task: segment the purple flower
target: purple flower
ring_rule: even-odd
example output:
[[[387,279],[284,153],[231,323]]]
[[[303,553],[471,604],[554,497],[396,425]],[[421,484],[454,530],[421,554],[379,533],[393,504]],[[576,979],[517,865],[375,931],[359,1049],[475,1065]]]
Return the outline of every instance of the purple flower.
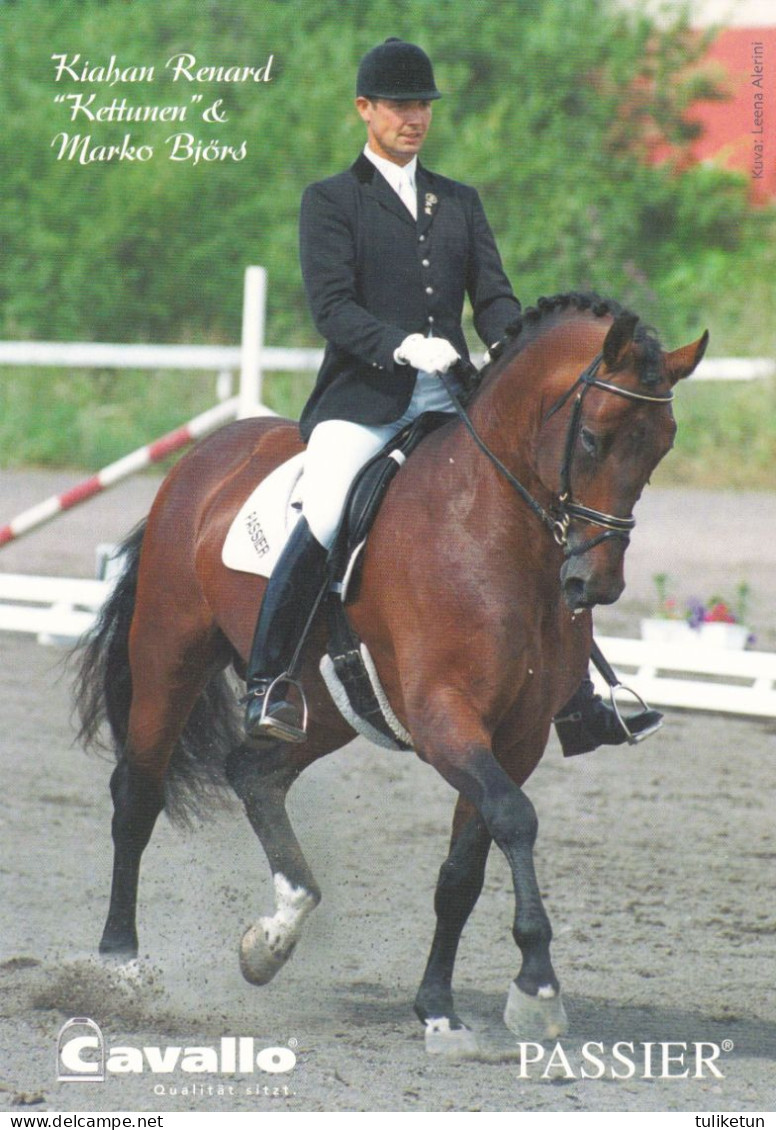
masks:
[[[705,618],[705,605],[697,598],[690,598],[687,603],[687,607],[688,611],[687,618],[690,628],[699,629]]]

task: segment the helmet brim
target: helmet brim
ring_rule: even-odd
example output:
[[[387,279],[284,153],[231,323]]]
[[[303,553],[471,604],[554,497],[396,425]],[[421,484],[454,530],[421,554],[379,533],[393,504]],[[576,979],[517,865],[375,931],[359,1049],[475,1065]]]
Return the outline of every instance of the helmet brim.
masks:
[[[436,100],[442,97],[442,93],[434,89],[409,92],[396,92],[386,91],[382,92],[374,91],[359,91],[357,97],[365,97],[371,99],[381,99],[400,102],[409,101],[427,101]]]

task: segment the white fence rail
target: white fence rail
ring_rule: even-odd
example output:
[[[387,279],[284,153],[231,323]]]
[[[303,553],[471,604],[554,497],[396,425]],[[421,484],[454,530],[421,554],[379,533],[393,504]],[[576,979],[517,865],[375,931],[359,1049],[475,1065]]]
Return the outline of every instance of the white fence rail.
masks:
[[[51,367],[168,370],[210,370],[229,376],[218,392],[222,400],[230,395],[231,373],[240,373],[236,415],[245,416],[261,412],[262,371],[316,371],[323,357],[320,349],[267,348],[264,344],[264,316],[266,301],[266,273],[261,267],[248,267],[244,281],[242,341],[239,346],[24,342],[0,342],[0,366],[47,366]],[[605,654],[622,674],[623,681],[655,705],[737,713],[754,717],[776,717],[776,655],[756,652],[739,652],[649,644],[644,641],[609,638],[599,640]],[[42,642],[73,642],[89,629],[110,588],[107,581],[0,574],[0,631],[35,633]],[[711,358],[703,360],[693,379],[735,381],[774,378],[776,361],[766,358]]]
[[[693,375],[692,380],[743,381],[772,378],[776,375],[776,360],[767,358],[735,358],[706,358],[702,361]]]
[[[212,370],[229,377],[233,372],[239,372],[238,416],[245,417],[262,412],[262,380],[264,370],[286,371],[314,371],[319,367],[323,354],[321,349],[267,348],[264,343],[267,277],[265,268],[250,265],[245,271],[243,287],[242,336],[240,346],[122,344],[106,343],[16,342],[0,341],[0,366],[45,366],[52,367],[169,370]],[[224,386],[221,400],[231,395],[231,389]]]
[[[0,574],[0,631],[35,634],[41,643],[73,644],[92,627],[97,612],[108,595],[110,585],[108,581],[29,575]]]
[[[16,342],[0,341],[0,365],[82,368],[173,370],[240,371],[242,355],[242,346],[173,344],[165,345],[100,343],[67,343],[28,341]],[[264,347],[259,354],[262,368],[277,371],[304,371],[318,369],[324,351],[316,349]]]
[[[625,683],[653,705],[741,715],[754,718],[776,718],[776,653],[736,651],[697,645],[655,644],[647,641],[600,636],[598,643]],[[0,574],[0,631],[34,633],[42,643],[72,644],[91,628],[97,612],[110,591],[111,581]],[[598,692],[605,694],[608,688],[594,672]],[[623,696],[622,705],[628,709],[627,696]]]
[[[728,650],[700,645],[655,643],[643,640],[607,637],[598,639],[601,649],[625,685],[631,687],[650,704],[757,717],[776,718],[776,653]],[[594,679],[599,693],[607,694],[607,687],[596,673]],[[629,707],[627,696],[623,696],[622,706]]]
[[[166,370],[203,370],[221,372],[241,372],[244,361],[244,347],[222,345],[81,343],[26,341],[16,342],[0,341],[0,366],[42,366],[51,367]],[[693,380],[730,381],[745,381],[772,378],[776,373],[776,360],[765,358],[735,358],[705,358],[693,375]],[[267,347],[260,345],[255,355],[258,367],[262,370],[285,372],[318,370],[323,356],[322,349]]]

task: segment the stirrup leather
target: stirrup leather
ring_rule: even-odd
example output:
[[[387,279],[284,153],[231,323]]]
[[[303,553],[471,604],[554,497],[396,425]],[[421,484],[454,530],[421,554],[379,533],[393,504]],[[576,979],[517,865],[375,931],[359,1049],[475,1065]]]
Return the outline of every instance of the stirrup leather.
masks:
[[[307,736],[308,714],[308,708],[306,698],[300,682],[284,672],[270,683],[263,695],[262,711],[257,727],[269,736],[275,737],[286,742],[299,743],[304,742]],[[278,687],[291,686],[295,688],[301,700],[302,715],[301,726],[297,726],[290,722],[279,717],[273,717],[270,712],[273,705],[272,699]]]

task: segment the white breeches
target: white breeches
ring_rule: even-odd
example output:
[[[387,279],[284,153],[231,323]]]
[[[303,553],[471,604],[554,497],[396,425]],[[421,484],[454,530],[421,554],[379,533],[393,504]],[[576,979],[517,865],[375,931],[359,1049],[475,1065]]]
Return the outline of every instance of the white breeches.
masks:
[[[303,513],[315,538],[327,549],[333,544],[349,489],[358,471],[409,423],[426,411],[454,411],[454,407],[445,387],[437,377],[424,373],[419,373],[412,399],[404,415],[389,424],[373,426],[359,424],[344,420],[328,420],[317,425],[312,432],[305,457],[304,472],[300,486]]]

